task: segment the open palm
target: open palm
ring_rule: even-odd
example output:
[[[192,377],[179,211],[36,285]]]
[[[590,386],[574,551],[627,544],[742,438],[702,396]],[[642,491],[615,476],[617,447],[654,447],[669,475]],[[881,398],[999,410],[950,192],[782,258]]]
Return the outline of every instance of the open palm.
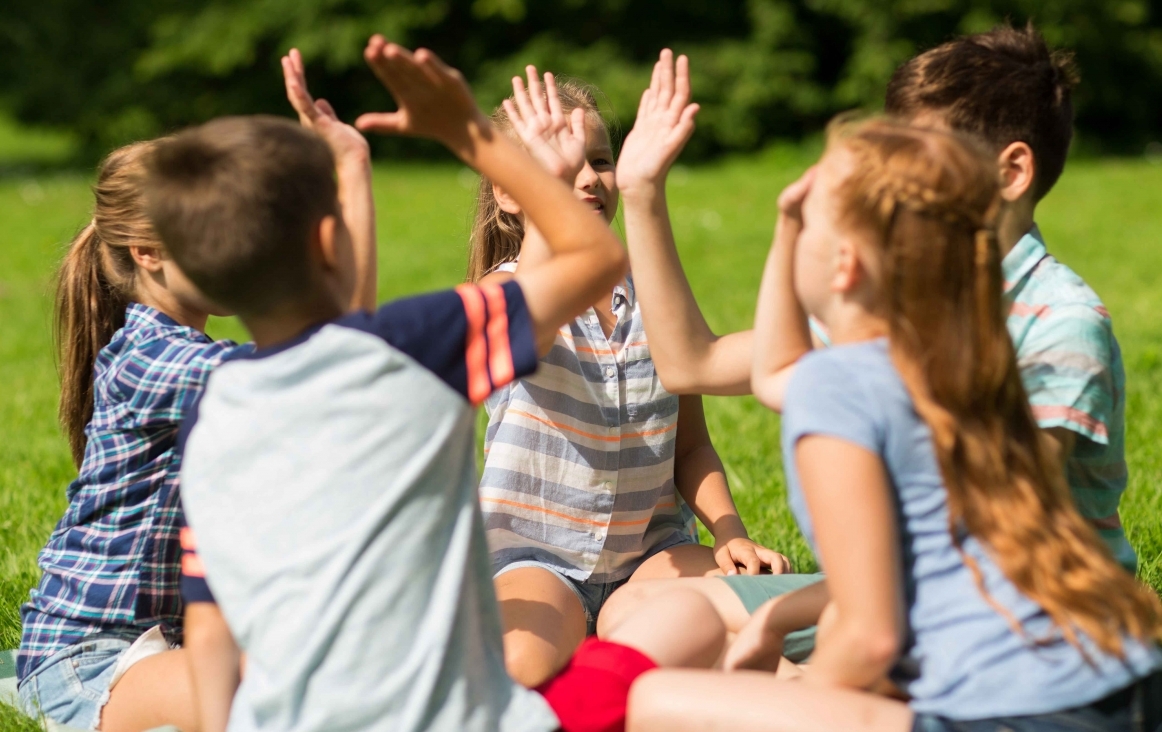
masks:
[[[503,106],[515,131],[530,154],[554,176],[572,183],[584,165],[586,140],[584,110],[576,107],[567,118],[563,113],[553,74],[547,72],[544,76],[544,90],[542,91],[536,67],[530,64],[526,69],[528,84],[527,89],[519,76],[513,78],[514,99],[504,99]]]
[[[315,132],[325,140],[339,162],[350,157],[366,158],[370,152],[367,141],[357,129],[340,121],[331,105],[324,99],[314,100],[308,91],[303,62],[299,51],[293,48],[281,59],[288,100],[298,114],[302,125]]]
[[[694,118],[700,107],[689,102],[691,96],[688,58],[683,55],[674,61],[672,50],[664,49],[655,65],[650,86],[643,94],[634,126],[623,144],[616,170],[618,187],[625,192],[640,186],[660,183],[694,131]]]

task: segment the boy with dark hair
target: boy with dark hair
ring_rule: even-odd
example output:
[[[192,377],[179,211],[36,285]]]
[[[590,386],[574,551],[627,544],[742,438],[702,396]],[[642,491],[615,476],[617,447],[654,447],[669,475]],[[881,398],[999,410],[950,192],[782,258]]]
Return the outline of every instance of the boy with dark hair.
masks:
[[[711,664],[722,647],[722,629],[709,605],[629,627],[611,643],[588,641],[565,670],[535,694],[507,678],[490,566],[476,490],[474,408],[494,390],[532,371],[560,327],[612,286],[625,273],[626,255],[606,225],[505,136],[494,133],[459,74],[422,49],[414,54],[375,37],[367,49],[368,60],[396,97],[400,111],[363,119],[363,128],[435,138],[511,193],[545,236],[551,255],[523,276],[501,285],[469,285],[389,303],[375,312],[343,313],[354,283],[353,250],[332,180],[333,160],[322,140],[288,121],[264,117],[221,119],[179,134],[159,146],[149,168],[149,214],[180,267],[214,300],[235,310],[255,339],[255,353],[222,364],[181,432],[183,501],[191,528],[184,533],[183,591],[191,601],[216,602],[247,663],[227,721],[231,730],[551,730],[616,729],[633,678],[656,665]],[[570,181],[582,163],[570,155],[568,120],[558,120],[535,155]],[[674,636],[676,622],[697,638],[675,654],[663,643]],[[227,703],[203,704],[202,709],[225,709],[233,690],[214,686]],[[205,730],[222,729],[220,720],[202,720]]]
[[[1078,77],[1070,53],[1051,51],[1031,23],[1021,30],[1004,25],[986,33],[955,39],[909,60],[896,71],[887,89],[886,112],[921,125],[944,127],[974,135],[996,152],[1003,181],[1003,206],[998,219],[998,239],[1004,259],[1005,297],[1010,307],[1007,323],[1035,419],[1055,443],[1078,508],[1104,539],[1117,560],[1132,572],[1138,562],[1121,526],[1117,507],[1128,480],[1124,449],[1125,421],[1125,377],[1121,354],[1108,312],[1095,292],[1072,270],[1049,254],[1035,219],[1035,206],[1051,189],[1063,171],[1071,139],[1073,115],[1071,94]]]

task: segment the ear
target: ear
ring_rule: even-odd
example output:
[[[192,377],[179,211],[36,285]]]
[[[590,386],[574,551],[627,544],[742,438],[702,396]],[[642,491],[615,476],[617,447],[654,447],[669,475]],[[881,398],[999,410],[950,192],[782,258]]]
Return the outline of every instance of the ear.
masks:
[[[855,242],[850,237],[844,237],[839,240],[834,257],[834,267],[831,282],[831,290],[837,293],[849,293],[855,290],[863,280],[864,274],[863,265],[859,257]]]
[[[131,256],[136,265],[148,272],[153,273],[157,273],[162,271],[164,257],[161,249],[157,247],[135,246],[131,246],[130,249]]]
[[[338,250],[338,230],[340,223],[336,215],[326,215],[319,221],[311,238],[311,245],[321,265],[328,270],[338,269],[340,265],[340,254]]]
[[[521,215],[522,210],[518,203],[510,196],[498,185],[493,182],[492,187],[493,193],[502,211],[517,216]]]
[[[1003,149],[998,158],[998,162],[1001,178],[1001,196],[1007,202],[1014,202],[1021,198],[1033,188],[1036,170],[1036,166],[1033,152],[1028,144],[1022,141],[1018,141],[1010,144]]]

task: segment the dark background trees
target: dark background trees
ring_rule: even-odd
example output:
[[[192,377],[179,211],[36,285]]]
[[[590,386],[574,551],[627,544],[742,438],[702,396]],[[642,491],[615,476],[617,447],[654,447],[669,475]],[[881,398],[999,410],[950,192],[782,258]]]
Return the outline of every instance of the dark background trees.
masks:
[[[154,135],[224,113],[286,112],[277,59],[292,44],[304,51],[313,87],[330,99],[344,117],[389,105],[388,98],[362,64],[360,51],[372,31],[406,44],[429,46],[466,73],[484,106],[493,107],[509,90],[509,78],[528,62],[597,84],[623,127],[628,128],[657,51],[666,44],[691,56],[696,99],[704,105],[691,156],[752,149],[774,138],[796,139],[818,130],[832,114],[851,107],[878,107],[888,77],[900,60],[957,34],[983,30],[1006,19],[1021,25],[1032,17],[1052,44],[1075,49],[1083,80],[1076,96],[1079,144],[1090,151],[1140,153],[1148,143],[1162,139],[1162,0],[207,0],[6,0],[0,8],[0,106],[23,123],[56,126],[74,132],[81,156],[90,157],[124,141]],[[427,147],[388,141],[398,151],[424,155]]]

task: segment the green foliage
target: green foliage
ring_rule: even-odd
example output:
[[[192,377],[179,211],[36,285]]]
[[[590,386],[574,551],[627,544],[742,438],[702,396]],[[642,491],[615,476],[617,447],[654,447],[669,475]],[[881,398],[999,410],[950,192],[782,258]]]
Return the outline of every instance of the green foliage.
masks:
[[[363,65],[360,51],[373,31],[410,46],[428,45],[467,74],[484,105],[493,107],[510,90],[509,79],[529,61],[600,86],[626,130],[659,48],[669,45],[692,56],[694,93],[704,109],[689,154],[698,157],[725,151],[755,149],[774,137],[799,138],[818,130],[830,116],[846,108],[879,106],[887,79],[899,62],[954,35],[984,30],[1008,18],[1019,24],[1032,17],[1052,43],[1075,49],[1084,79],[1077,94],[1078,126],[1086,148],[1138,152],[1162,135],[1162,2],[1155,0],[753,0],[734,2],[626,0],[391,0],[171,0],[163,4],[137,0],[9,0],[0,9],[0,43],[13,50],[0,55],[0,99],[26,123],[66,126],[75,131],[90,157],[125,142],[226,113],[287,112],[276,59],[291,46],[299,46],[308,62],[312,83],[348,117],[389,104],[385,94]],[[434,147],[388,141],[380,149],[432,154]]]

